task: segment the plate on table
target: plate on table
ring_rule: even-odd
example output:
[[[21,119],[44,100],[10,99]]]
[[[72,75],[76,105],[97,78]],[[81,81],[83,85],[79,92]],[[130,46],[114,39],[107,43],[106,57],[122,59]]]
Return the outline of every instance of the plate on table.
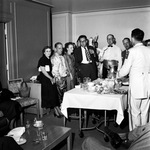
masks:
[[[127,94],[128,91],[123,89],[114,89],[114,94]]]
[[[43,121],[42,123],[34,123],[33,126],[38,128],[42,128],[44,125]],[[38,122],[38,121],[37,120],[37,122]]]
[[[129,84],[129,82],[122,82],[122,85],[124,85],[128,86]]]
[[[22,138],[18,141],[16,141],[18,145],[21,145],[27,142],[28,141],[24,138]]]

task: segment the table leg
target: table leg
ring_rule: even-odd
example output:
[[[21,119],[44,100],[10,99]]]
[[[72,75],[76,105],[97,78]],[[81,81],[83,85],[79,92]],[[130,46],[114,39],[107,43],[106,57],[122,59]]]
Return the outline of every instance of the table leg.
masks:
[[[84,117],[85,129],[87,126],[87,112],[88,111],[84,110]]]
[[[66,124],[67,120],[65,116],[63,118],[63,124],[65,128],[66,126]]]
[[[104,110],[104,126],[108,125],[107,124],[107,112],[108,111]]]
[[[40,118],[39,109],[39,99],[36,104],[37,114],[37,118],[39,119]]]
[[[72,137],[71,132],[70,134],[67,138],[67,150],[72,150],[72,144],[71,142],[72,140],[71,141]]]
[[[82,124],[82,117],[81,112],[81,108],[79,108],[79,129],[81,132]]]

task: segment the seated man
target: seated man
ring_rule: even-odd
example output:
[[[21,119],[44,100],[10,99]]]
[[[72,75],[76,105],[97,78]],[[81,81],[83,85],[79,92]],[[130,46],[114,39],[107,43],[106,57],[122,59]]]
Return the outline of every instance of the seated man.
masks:
[[[7,118],[3,116],[5,115],[2,113],[4,112],[0,111],[0,137],[8,133],[9,129],[9,122]]]
[[[0,150],[23,150],[16,142],[12,137],[4,136],[5,137],[0,137]]]
[[[0,110],[3,114],[4,117],[7,118],[9,123],[14,119],[18,117],[19,117],[20,113],[21,113],[22,109],[21,105],[16,101],[11,100],[11,98],[15,97],[12,92],[7,89],[3,89],[0,81]],[[12,124],[11,127],[9,128],[12,128]]]
[[[124,143],[124,145],[127,149],[128,146],[128,150],[149,150],[150,148],[150,123],[145,124],[147,125],[137,127],[137,128],[128,133],[128,142]],[[92,137],[87,137],[89,138],[86,138],[82,144],[82,150],[112,150],[111,148],[103,146],[101,141],[98,140]]]

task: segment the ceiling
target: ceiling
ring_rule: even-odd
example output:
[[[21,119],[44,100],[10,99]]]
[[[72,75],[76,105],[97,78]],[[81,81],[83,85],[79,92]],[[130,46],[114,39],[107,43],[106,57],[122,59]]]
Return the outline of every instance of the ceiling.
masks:
[[[45,5],[49,5],[53,7],[52,10],[52,12],[53,14],[58,13],[62,13],[69,12],[73,13],[97,11],[111,10],[120,9],[137,8],[145,7],[149,7],[150,5],[150,0],[29,0],[27,1],[32,1],[44,4]]]

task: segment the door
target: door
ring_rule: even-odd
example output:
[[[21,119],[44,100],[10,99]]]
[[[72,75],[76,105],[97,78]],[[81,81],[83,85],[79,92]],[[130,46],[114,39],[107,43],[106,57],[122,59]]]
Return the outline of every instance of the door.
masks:
[[[2,84],[3,89],[4,88],[7,88],[7,59],[6,50],[6,46],[5,41],[6,43],[5,28],[5,23],[0,23],[0,80]]]

